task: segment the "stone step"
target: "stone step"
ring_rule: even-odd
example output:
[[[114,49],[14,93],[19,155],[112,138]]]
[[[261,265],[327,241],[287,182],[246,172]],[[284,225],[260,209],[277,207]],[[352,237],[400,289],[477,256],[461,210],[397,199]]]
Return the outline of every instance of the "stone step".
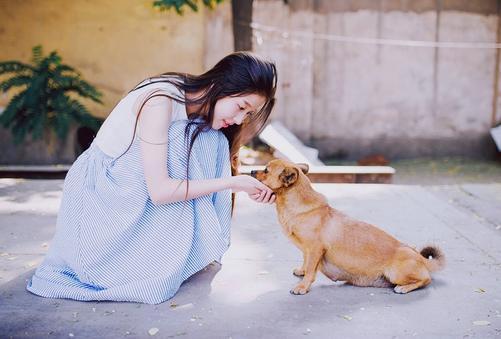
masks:
[[[396,170],[389,166],[325,166],[309,166],[308,178],[315,183],[391,183]],[[250,174],[252,170],[263,170],[265,166],[247,166],[240,166],[239,170],[241,174]]]
[[[72,165],[64,165],[0,165],[0,178],[9,178],[44,179],[63,179],[68,171]]]

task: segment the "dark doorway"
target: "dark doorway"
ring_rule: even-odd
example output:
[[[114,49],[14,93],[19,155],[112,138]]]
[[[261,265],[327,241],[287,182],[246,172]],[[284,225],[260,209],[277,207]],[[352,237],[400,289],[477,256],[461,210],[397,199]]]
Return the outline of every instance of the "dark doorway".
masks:
[[[96,135],[95,131],[88,127],[83,126],[83,127],[78,128],[76,134],[75,153],[76,157],[77,157],[87,149],[88,149]]]

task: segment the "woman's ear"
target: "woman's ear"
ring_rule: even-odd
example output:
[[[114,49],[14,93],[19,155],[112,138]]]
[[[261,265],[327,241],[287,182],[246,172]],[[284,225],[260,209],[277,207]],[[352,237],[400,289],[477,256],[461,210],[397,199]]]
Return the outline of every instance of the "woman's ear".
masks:
[[[279,179],[282,183],[284,187],[288,187],[293,184],[297,180],[299,173],[297,169],[293,167],[286,167],[279,176]]]
[[[302,171],[304,174],[307,174],[309,170],[309,165],[305,163],[297,163],[299,164],[296,164]]]

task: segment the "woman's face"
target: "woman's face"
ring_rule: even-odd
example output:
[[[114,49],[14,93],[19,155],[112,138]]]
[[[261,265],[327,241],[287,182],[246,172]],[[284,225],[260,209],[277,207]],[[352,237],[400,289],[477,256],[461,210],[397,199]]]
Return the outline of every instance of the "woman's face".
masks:
[[[257,94],[248,94],[241,96],[230,96],[219,99],[216,103],[214,113],[212,128],[218,130],[234,124],[240,125],[246,118],[252,119],[252,116],[258,112],[265,103],[266,99],[262,96]]]

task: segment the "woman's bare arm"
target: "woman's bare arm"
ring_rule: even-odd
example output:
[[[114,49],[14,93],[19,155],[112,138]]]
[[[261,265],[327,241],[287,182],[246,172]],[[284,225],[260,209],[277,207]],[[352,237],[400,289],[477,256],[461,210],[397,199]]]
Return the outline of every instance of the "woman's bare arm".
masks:
[[[168,127],[171,121],[172,113],[172,99],[162,96],[149,99],[144,106],[138,122],[137,133],[140,139],[140,143],[143,168],[148,191],[150,197],[153,203],[157,205],[180,201],[193,199],[210,193],[232,188],[231,182],[231,178],[224,178],[200,180],[190,180],[188,194],[186,195],[187,184],[185,180],[170,178],[167,167],[168,147]]]

